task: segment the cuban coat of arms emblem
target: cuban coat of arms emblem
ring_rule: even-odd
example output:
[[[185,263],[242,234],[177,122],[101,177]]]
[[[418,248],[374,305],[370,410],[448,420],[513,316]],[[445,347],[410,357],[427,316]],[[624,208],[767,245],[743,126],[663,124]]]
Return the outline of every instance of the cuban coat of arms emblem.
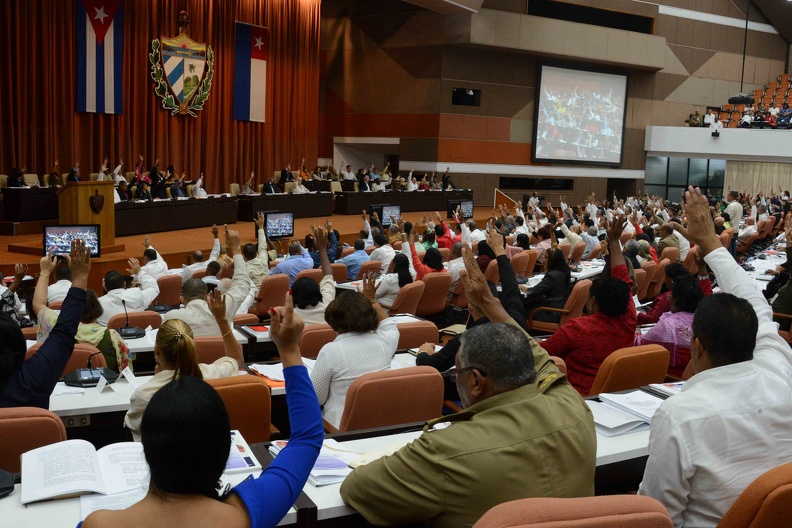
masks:
[[[182,26],[177,37],[162,37],[152,40],[149,60],[151,67],[151,76],[154,82],[154,92],[160,97],[163,108],[170,111],[174,115],[179,114],[197,117],[196,112],[202,109],[210,93],[214,71],[214,52],[209,44],[196,42],[189,37]]]

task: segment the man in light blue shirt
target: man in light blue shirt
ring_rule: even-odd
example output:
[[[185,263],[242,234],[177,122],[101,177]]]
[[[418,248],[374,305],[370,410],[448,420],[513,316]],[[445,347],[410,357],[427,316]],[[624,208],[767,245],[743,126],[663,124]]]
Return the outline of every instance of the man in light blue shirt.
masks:
[[[361,239],[357,239],[354,244],[354,247],[356,251],[340,259],[335,261],[347,265],[347,278],[351,281],[356,279],[362,264],[369,260],[369,256],[365,251],[365,242]]]
[[[286,274],[289,278],[289,282],[290,288],[296,279],[297,274],[301,271],[314,268],[314,262],[307,249],[303,248],[300,243],[295,241],[289,244],[289,255],[270,271],[269,275],[278,274]]]

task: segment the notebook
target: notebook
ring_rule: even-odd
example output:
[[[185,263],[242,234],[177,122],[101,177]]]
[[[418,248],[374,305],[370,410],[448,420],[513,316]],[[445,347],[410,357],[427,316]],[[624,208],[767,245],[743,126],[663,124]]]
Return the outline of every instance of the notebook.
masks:
[[[248,368],[256,373],[266,377],[274,381],[285,381],[282,363],[277,363],[273,364],[251,364]],[[316,361],[308,358],[302,358],[303,363],[309,372],[311,371]]]
[[[343,457],[333,453],[323,446],[312,469],[309,474],[308,481],[311,485],[318,487],[334,484],[341,482],[353,471]],[[271,454],[275,456],[288,445],[288,441],[279,440],[272,442],[269,449]]]
[[[649,423],[653,416],[664,400],[645,392],[637,390],[624,393],[604,393],[599,395],[599,398],[602,402],[631,414]]]
[[[647,429],[649,428],[649,424],[641,418],[621,410],[608,404],[592,400],[586,400],[586,403],[592,412],[597,431],[603,435],[609,437],[618,436]]]

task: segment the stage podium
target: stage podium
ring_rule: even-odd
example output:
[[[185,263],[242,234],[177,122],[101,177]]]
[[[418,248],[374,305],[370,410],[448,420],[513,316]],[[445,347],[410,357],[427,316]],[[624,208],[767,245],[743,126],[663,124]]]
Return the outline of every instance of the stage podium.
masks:
[[[59,223],[62,225],[99,224],[102,249],[102,253],[124,251],[124,245],[115,243],[115,220],[114,181],[82,181],[69,183],[59,192]]]

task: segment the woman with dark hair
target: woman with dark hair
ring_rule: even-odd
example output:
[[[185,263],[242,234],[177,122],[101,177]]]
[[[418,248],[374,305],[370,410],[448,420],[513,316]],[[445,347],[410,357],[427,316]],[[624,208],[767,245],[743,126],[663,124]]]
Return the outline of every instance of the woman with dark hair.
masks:
[[[430,247],[426,250],[422,261],[417,252],[414,239],[414,235],[410,232],[408,243],[403,245],[403,252],[408,255],[411,260],[414,271],[415,270],[417,279],[422,280],[428,273],[441,272],[445,271],[442,254],[434,247]]]
[[[661,315],[656,325],[645,334],[636,336],[635,345],[659,344],[671,351],[671,360],[669,366],[669,372],[672,376],[681,377],[690,359],[690,350],[692,345],[693,335],[692,328],[694,313],[703,296],[695,277],[689,275],[677,278],[673,283],[671,290],[671,310]]]
[[[355,292],[345,292],[338,296],[326,309],[325,320],[338,335],[333,341],[324,345],[321,349],[311,373],[311,379],[323,411],[324,420],[335,428],[339,427],[349,386],[361,375],[388,369],[395,354],[399,339],[399,332],[394,318],[388,318],[385,310],[376,300],[376,288],[373,276],[367,276],[363,282],[363,294]]]
[[[329,237],[332,236],[332,231],[328,231],[322,228],[314,228],[310,241],[318,256],[323,275],[319,283],[308,277],[303,277],[296,280],[291,288],[296,314],[307,324],[321,324],[325,322],[325,309],[334,300],[336,287],[328,254]],[[305,243],[309,241],[308,236]]]
[[[148,403],[157,391],[180,376],[192,376],[201,379],[213,379],[237,375],[240,366],[244,362],[241,349],[234,336],[226,315],[225,296],[216,290],[207,295],[207,303],[219,327],[224,342],[226,355],[209,364],[197,363],[197,352],[192,329],[183,320],[171,319],[163,322],[157,333],[154,354],[156,364],[155,373],[146,383],[136,388],[130,399],[130,405],[124,420],[124,425],[130,430],[135,441],[141,441],[141,422]]]
[[[285,307],[277,308],[272,318],[271,334],[283,362],[291,433],[288,444],[258,478],[245,480],[228,492],[220,492],[220,480],[231,448],[229,418],[222,400],[214,389],[198,377],[182,376],[165,384],[151,399],[142,420],[142,441],[144,454],[150,470],[149,492],[144,499],[123,511],[99,510],[86,517],[83,528],[129,526],[243,526],[258,528],[275,526],[289,510],[299,495],[320,451],[324,435],[319,405],[300,355],[299,342],[303,327],[302,321],[291,311],[291,304],[288,299]]]
[[[495,260],[496,256],[494,252],[487,242],[486,240],[481,240],[477,245],[477,256],[476,260],[482,272],[484,273],[492,260]]]
[[[569,266],[563,252],[557,248],[551,248],[547,253],[548,257],[545,262],[545,274],[537,285],[527,290],[523,299],[523,303],[530,319],[533,310],[541,306],[545,306],[553,308],[563,308],[571,290],[571,274]],[[538,312],[532,317],[537,320],[556,323],[560,321],[560,313],[542,310]]]
[[[527,250],[530,250],[530,239],[528,235],[524,233],[518,233],[515,240],[515,245],[506,245],[506,252],[508,257],[511,258],[520,253]]]
[[[377,283],[376,292],[376,299],[379,304],[388,310],[393,305],[402,287],[413,282],[416,271],[411,269],[409,257],[402,253],[397,253],[394,257],[389,266],[388,273],[382,276]]]
[[[427,231],[424,235],[421,243],[425,251],[429,249],[433,248],[437,249],[438,245],[436,241],[436,236],[434,231]]]

